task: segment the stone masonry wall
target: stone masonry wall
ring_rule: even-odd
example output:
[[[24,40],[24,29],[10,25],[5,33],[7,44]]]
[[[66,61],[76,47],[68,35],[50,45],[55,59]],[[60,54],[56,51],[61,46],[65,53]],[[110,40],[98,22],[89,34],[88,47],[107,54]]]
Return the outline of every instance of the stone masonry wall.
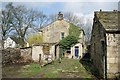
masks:
[[[106,46],[104,42],[104,53],[103,50],[103,45],[101,43],[102,39],[105,43],[105,35],[104,37],[105,31],[104,29],[99,22],[95,22],[97,23],[94,23],[92,34],[91,45],[91,58],[94,64],[99,71],[99,73],[103,78],[104,76],[104,65],[103,54],[106,55],[105,50],[105,46]]]
[[[106,34],[107,38],[107,68],[108,78],[114,77],[117,76],[119,67],[118,65],[119,61],[118,63],[119,56],[118,58],[119,54],[117,53],[119,53],[118,49],[120,48],[118,48],[120,44],[119,43],[119,39],[118,39],[120,35],[120,34],[111,33],[109,34],[110,33]]]
[[[0,52],[2,52],[2,63],[3,65],[12,64],[18,63],[21,58],[20,55],[20,49],[8,48],[10,49],[4,49]]]
[[[55,53],[54,55],[55,49],[55,45],[49,45],[50,50],[49,51],[46,55],[46,53],[44,53],[43,49],[43,45],[39,45],[37,46],[33,46],[32,49],[32,59],[34,62],[38,62],[42,64],[40,65],[43,65],[51,62],[55,60]]]
[[[21,58],[22,57],[24,61],[32,60],[32,48],[30,47],[25,47],[27,48],[21,48],[20,50],[21,54]]]
[[[70,27],[69,23],[65,22],[67,21],[61,20],[57,20],[59,21],[56,21],[46,27],[42,29],[43,32],[42,33],[43,37],[43,41],[46,43],[52,43],[59,42],[60,39],[61,41],[61,33],[64,32],[64,37],[66,37],[69,33],[69,25]]]

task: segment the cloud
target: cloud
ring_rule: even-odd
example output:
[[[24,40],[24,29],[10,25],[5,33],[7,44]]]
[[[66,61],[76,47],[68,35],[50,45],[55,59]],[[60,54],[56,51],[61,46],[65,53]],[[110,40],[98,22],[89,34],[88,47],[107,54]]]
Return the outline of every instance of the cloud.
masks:
[[[90,13],[92,14],[88,14],[84,16],[84,19],[85,25],[89,19],[89,23],[92,24],[93,24],[94,13]]]
[[[27,6],[29,8],[33,8],[43,10],[43,12],[46,12],[44,13],[48,15],[51,14],[59,12],[57,11],[67,12],[71,12],[75,14],[76,15],[81,18],[81,16],[84,22],[85,25],[87,21],[87,19],[92,20],[90,21],[92,24],[94,13],[94,11],[99,11],[100,9],[107,10],[112,10],[117,8],[117,5],[112,3],[107,2],[105,2],[109,0],[101,0],[103,1],[99,0],[89,0],[89,2],[88,2],[85,0],[71,0],[76,2],[68,2],[56,3],[51,1],[58,1],[56,0],[48,0],[52,2],[39,2],[42,0],[28,0],[30,1],[26,0],[20,0],[18,1],[20,2],[15,2],[16,5],[22,5],[20,4]],[[17,1],[19,0],[3,0],[6,1]],[[87,2],[82,2],[82,1],[86,1]],[[90,2],[90,1],[94,1],[95,2]],[[114,0],[110,0],[108,1],[112,1]],[[115,0],[113,1],[117,1],[119,0]],[[48,1],[46,0],[45,0],[43,1]],[[78,2],[75,1],[80,1]],[[61,2],[60,0],[59,2]],[[25,1],[27,2],[24,2]],[[100,2],[97,2],[98,1]],[[104,2],[106,3],[103,3]]]
[[[66,12],[71,12],[78,13],[82,11],[83,4],[80,2],[79,3],[75,2],[72,3],[70,2],[66,3],[64,3],[63,6],[63,10]]]
[[[88,11],[88,9],[84,6],[88,6],[84,4],[88,4],[90,3],[78,2],[79,3],[73,2],[75,3],[64,3],[63,8],[64,12],[72,12],[72,13],[80,18],[82,18],[82,21],[84,25],[86,25],[88,18],[91,25],[93,20],[94,14],[94,10],[90,11],[92,12]],[[90,6],[88,7],[92,7],[94,6]]]
[[[23,5],[27,7],[28,8],[37,9],[38,10],[44,8],[49,9],[50,7],[48,6],[50,6],[54,3],[50,2],[13,2],[13,5],[17,6],[18,5]],[[6,7],[4,6],[9,2],[6,2],[2,3],[2,8]]]
[[[120,0],[88,0],[90,1],[86,0],[0,0],[3,2],[118,2]]]
[[[39,3],[41,2],[12,2],[16,5],[24,5],[28,7],[34,8],[45,7],[50,5],[53,4],[49,2],[45,2]]]

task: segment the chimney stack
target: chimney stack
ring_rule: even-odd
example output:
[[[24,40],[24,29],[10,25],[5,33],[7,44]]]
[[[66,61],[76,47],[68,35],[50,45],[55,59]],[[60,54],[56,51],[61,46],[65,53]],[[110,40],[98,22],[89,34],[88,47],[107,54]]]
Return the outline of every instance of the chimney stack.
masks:
[[[60,11],[58,14],[58,20],[63,20],[63,15]]]

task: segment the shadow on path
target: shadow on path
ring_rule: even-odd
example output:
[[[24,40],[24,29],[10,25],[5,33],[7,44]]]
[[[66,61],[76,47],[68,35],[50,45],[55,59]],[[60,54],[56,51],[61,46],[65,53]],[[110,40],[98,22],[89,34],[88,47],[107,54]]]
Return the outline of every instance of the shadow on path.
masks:
[[[99,71],[98,70],[93,64],[90,60],[89,54],[87,53],[80,61],[80,62],[86,70],[96,77],[96,78],[101,79],[102,79],[99,74]]]

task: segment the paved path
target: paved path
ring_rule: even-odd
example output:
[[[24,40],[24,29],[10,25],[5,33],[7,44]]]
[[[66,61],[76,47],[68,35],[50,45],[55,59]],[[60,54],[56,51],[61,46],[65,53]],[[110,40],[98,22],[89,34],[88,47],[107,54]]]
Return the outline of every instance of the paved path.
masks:
[[[43,67],[41,71],[35,76],[33,77],[36,78],[96,78],[92,75],[91,74],[91,73],[86,70],[79,61],[80,60],[68,59],[62,59],[62,62],[60,63],[57,61],[53,62],[55,63],[49,64],[47,66]]]

